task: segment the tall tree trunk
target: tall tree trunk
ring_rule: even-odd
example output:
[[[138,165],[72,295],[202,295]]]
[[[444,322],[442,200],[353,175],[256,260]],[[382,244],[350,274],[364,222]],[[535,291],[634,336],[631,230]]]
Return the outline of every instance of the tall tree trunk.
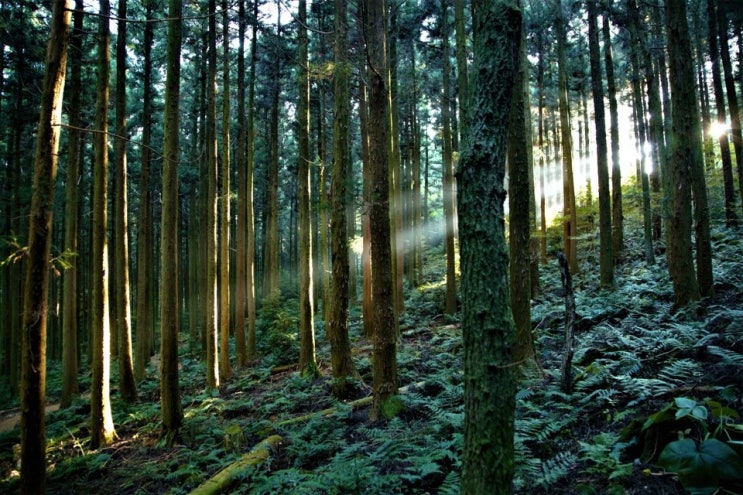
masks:
[[[70,407],[73,396],[78,394],[78,316],[78,255],[79,215],[79,192],[78,181],[80,176],[81,152],[81,82],[82,64],[83,4],[82,0],[76,0],[75,4],[74,25],[69,44],[71,53],[69,91],[70,96],[69,109],[70,128],[68,136],[68,165],[65,186],[65,233],[64,237],[65,251],[76,254],[70,260],[71,266],[64,272],[63,285],[63,375],[60,408]]]
[[[540,257],[542,265],[547,263],[547,229],[546,206],[545,177],[545,170],[547,163],[546,156],[549,151],[548,145],[545,144],[545,86],[544,81],[545,65],[545,48],[543,34],[541,31],[537,33],[537,49],[539,56],[537,81],[538,99],[538,135],[539,157],[540,217]]]
[[[116,130],[114,174],[114,241],[116,245],[114,262],[117,288],[114,310],[115,331],[118,335],[119,389],[122,399],[127,403],[134,403],[137,399],[137,394],[132,362],[131,310],[130,303],[128,225],[127,196],[127,155],[125,138],[127,134],[126,121],[126,73],[127,69],[126,54],[127,33],[126,14],[126,0],[118,0],[118,10],[116,56]]]
[[[385,50],[385,0],[365,0],[366,18],[365,33],[369,67],[367,73],[369,89],[369,153],[372,183],[370,214],[371,252],[373,269],[372,286],[374,306],[374,320],[373,401],[369,414],[372,421],[381,418],[383,405],[398,391],[397,376],[396,347],[397,336],[394,307],[389,207],[389,155],[388,150],[389,132],[387,60]]]
[[[108,186],[108,118],[110,55],[109,51],[110,41],[109,18],[111,9],[109,0],[101,0],[100,5],[100,15],[98,31],[96,118],[95,123],[96,135],[94,139],[95,163],[93,174],[92,229],[92,275],[93,279],[92,326],[93,357],[92,361],[91,404],[91,449],[110,444],[116,437],[112,416],[110,398],[110,359],[111,331],[109,311],[109,304],[107,222]]]
[[[514,360],[521,365],[534,356],[534,349],[531,324],[530,229],[530,207],[529,158],[527,152],[531,145],[530,133],[532,129],[527,128],[526,113],[526,89],[528,82],[528,69],[526,55],[526,40],[524,35],[521,40],[517,68],[513,75],[513,90],[511,99],[507,143],[509,219],[509,255],[510,305],[514,320],[516,335],[514,351]]]
[[[177,317],[179,313],[178,294],[178,174],[180,145],[179,138],[180,60],[182,33],[182,2],[178,0],[170,0],[168,16],[167,72],[165,94],[163,161],[161,252],[161,265],[160,290],[161,302],[160,313],[161,327],[160,400],[162,420],[161,436],[170,447],[180,440],[180,432],[183,420],[183,415],[178,378],[178,336],[179,322]]]
[[[144,28],[144,36],[143,109],[141,167],[139,218],[137,224],[137,287],[136,318],[136,349],[134,367],[135,379],[140,380],[145,379],[147,363],[151,354],[150,337],[153,332],[153,313],[152,296],[154,292],[150,266],[153,261],[152,241],[153,233],[151,184],[151,159],[153,98],[152,93],[152,49],[154,37],[154,24],[148,21]],[[146,0],[146,17],[151,19],[154,9],[154,0]]]
[[[255,99],[255,75],[257,58],[258,10],[258,0],[253,1],[253,11],[250,67],[248,87],[247,145],[246,184],[246,222],[247,226],[246,239],[246,253],[247,259],[246,270],[248,323],[247,356],[250,360],[256,356],[256,313],[255,290],[255,239],[254,216],[254,193],[253,189],[254,173],[255,139],[254,121],[255,117],[254,103]]]
[[[449,35],[447,9],[447,0],[441,0],[442,73],[441,115],[443,148],[442,161],[444,217],[444,238],[446,253],[446,264],[447,268],[445,310],[446,314],[454,314],[457,310],[456,275],[455,267],[456,261],[454,226],[455,219],[454,206],[454,178],[452,140],[451,132],[450,75],[451,70],[450,65]]]
[[[222,0],[223,22],[223,49],[222,132],[223,136],[221,164],[222,168],[221,185],[222,183],[220,210],[219,259],[219,371],[221,380],[226,380],[232,377],[233,373],[230,363],[229,340],[230,334],[230,249],[230,126],[230,65],[229,52],[230,48],[228,7],[227,0]]]
[[[669,273],[673,281],[675,303],[680,306],[699,299],[700,295],[695,272],[691,238],[692,232],[692,207],[691,203],[692,173],[692,160],[701,159],[701,145],[698,124],[699,120],[694,87],[694,77],[688,27],[686,17],[686,0],[666,0],[666,24],[668,36],[670,81],[672,102],[672,132],[670,136],[671,159],[669,169],[672,185],[672,203],[668,225],[667,250]]]
[[[591,85],[595,118],[594,122],[596,131],[596,156],[598,175],[600,250],[600,283],[602,287],[611,287],[614,283],[614,260],[611,221],[611,193],[609,188],[608,151],[606,135],[603,82],[600,57],[599,36],[597,21],[598,11],[596,0],[588,0],[587,4],[588,12],[588,30],[591,79]]]
[[[388,53],[387,69],[389,76],[388,81],[389,151],[390,155],[389,162],[390,199],[392,252],[393,288],[394,308],[396,317],[395,324],[397,329],[399,317],[404,310],[404,295],[403,291],[404,269],[404,256],[405,252],[403,226],[404,208],[403,204],[402,167],[400,140],[397,66],[398,68],[397,43],[398,34],[397,23],[397,8],[389,9],[386,42]]]
[[[724,128],[727,126],[727,119],[722,78],[720,72],[720,51],[718,47],[718,24],[717,5],[715,0],[707,0],[708,40],[717,117],[718,124]],[[736,209],[736,203],[730,146],[727,132],[722,132],[717,136],[720,147],[720,154],[722,163],[724,199],[726,223],[727,228],[736,228],[738,224]],[[733,95],[736,90],[733,86]]]
[[[23,314],[21,402],[21,493],[45,493],[46,483],[45,390],[46,386],[46,349],[50,247],[52,238],[52,219],[57,168],[61,116],[72,4],[71,0],[58,0],[53,3],[51,30],[47,47],[46,68],[43,83],[34,164],[33,192],[30,214],[28,245],[28,259],[23,298]]]
[[[471,97],[472,121],[483,124],[469,127],[462,155],[459,176],[459,213],[461,238],[463,325],[465,361],[465,414],[462,477],[462,494],[511,494],[514,469],[514,446],[513,442],[516,383],[513,364],[514,326],[509,305],[509,288],[504,275],[509,268],[503,220],[504,182],[509,111],[513,82],[519,67],[519,45],[523,20],[519,2],[505,0],[477,0],[473,2],[474,38],[474,55]]]
[[[563,185],[563,241],[565,253],[568,260],[570,271],[574,274],[578,272],[577,249],[577,215],[575,197],[575,190],[573,174],[573,151],[570,119],[568,73],[567,60],[566,56],[567,44],[564,15],[561,0],[557,0],[558,13],[556,18],[558,62],[558,91],[562,155]]]
[[[220,384],[218,345],[218,293],[217,272],[218,266],[217,251],[218,247],[217,236],[217,193],[218,159],[216,98],[217,86],[216,27],[216,0],[209,0],[208,5],[209,18],[208,23],[208,56],[206,131],[207,189],[206,197],[205,224],[206,283],[203,289],[206,294],[205,300],[206,372],[207,389],[217,389]]]
[[[362,297],[363,334],[368,338],[372,337],[374,333],[373,320],[374,316],[372,274],[371,237],[370,215],[372,196],[372,180],[369,147],[369,132],[367,98],[367,85],[362,83],[359,88],[359,111],[361,134],[362,160],[363,202],[364,206],[362,217],[362,274],[363,278]]]
[[[246,13],[245,9],[247,0],[239,0],[238,15],[238,37],[239,43],[237,69],[237,113],[238,129],[236,159],[238,190],[237,210],[235,283],[235,346],[238,369],[246,366],[248,361],[245,325],[246,318],[247,290],[248,283],[246,274],[248,261],[246,245],[248,200],[246,151],[247,137],[245,98],[245,57]]]
[[[348,61],[347,34],[347,4],[345,0],[335,0],[335,31],[334,100],[333,164],[331,194],[331,230],[332,280],[329,304],[329,319],[328,336],[331,346],[331,361],[335,394],[340,397],[347,395],[347,378],[354,375],[356,371],[352,358],[348,334],[349,274],[349,253],[346,211],[350,202],[349,184],[352,180],[349,173],[350,151],[349,135],[350,115],[350,65]]]
[[[741,119],[730,55],[728,35],[729,29],[729,23],[723,8],[718,8],[718,29],[720,44],[720,51],[723,68],[725,87],[730,112],[731,132],[735,151],[739,188],[739,192],[743,198],[743,136],[741,130]],[[739,60],[743,59],[738,51]]]
[[[468,103],[469,87],[469,82],[467,62],[468,55],[466,37],[464,0],[454,0],[455,20],[456,50],[457,70],[457,74],[459,121],[460,143],[463,143],[467,127],[469,115]]]
[[[607,92],[609,101],[612,168],[611,177],[611,197],[612,249],[615,259],[619,259],[624,249],[624,236],[622,198],[621,165],[619,154],[619,132],[617,91],[612,50],[612,45],[608,15],[603,15],[602,30],[604,45],[604,59],[607,83]]]
[[[309,44],[307,29],[307,13],[306,0],[299,0],[298,15],[299,32],[298,49],[298,87],[299,97],[297,106],[298,134],[298,203],[299,215],[298,229],[299,237],[299,302],[300,324],[300,349],[299,368],[302,375],[308,378],[314,378],[318,372],[315,354],[313,299],[312,248],[311,201],[310,191],[309,106],[310,92],[309,81],[309,58],[308,54]],[[345,209],[343,213],[345,219]]]

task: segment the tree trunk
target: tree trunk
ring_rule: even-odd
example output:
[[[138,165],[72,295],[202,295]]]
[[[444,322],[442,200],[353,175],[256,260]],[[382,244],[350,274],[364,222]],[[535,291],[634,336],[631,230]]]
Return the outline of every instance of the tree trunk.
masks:
[[[131,318],[129,272],[129,254],[127,196],[127,155],[125,138],[127,134],[126,121],[126,72],[127,68],[126,55],[127,30],[126,19],[126,0],[118,0],[118,10],[116,56],[116,132],[114,174],[114,241],[116,245],[114,264],[115,268],[117,290],[115,295],[116,299],[114,304],[115,326],[114,332],[118,335],[119,389],[122,399],[127,403],[134,403],[137,399],[137,394],[132,362]]]
[[[162,206],[161,253],[161,264],[162,270],[160,280],[161,310],[160,314],[161,326],[160,400],[162,419],[161,436],[170,447],[180,440],[180,431],[183,420],[183,414],[178,377],[178,338],[179,322],[177,317],[179,309],[177,286],[178,274],[178,191],[179,139],[180,60],[182,33],[182,2],[178,0],[170,0],[168,18],[167,70],[165,96],[164,124]]]
[[[607,91],[609,99],[612,168],[611,179],[611,197],[612,249],[615,260],[619,259],[624,249],[624,233],[622,199],[621,164],[619,154],[619,134],[618,111],[617,93],[612,52],[612,45],[608,15],[603,16],[602,30],[604,45],[604,59],[607,83]]]
[[[306,0],[299,0],[298,22],[299,26],[298,53],[298,87],[299,97],[297,107],[298,133],[298,198],[299,220],[298,224],[299,242],[299,304],[300,326],[300,347],[299,368],[302,375],[308,378],[314,378],[318,372],[315,354],[313,299],[312,250],[311,240],[312,236],[311,219],[309,128],[310,119],[309,112],[309,101],[310,93],[308,68],[309,60],[308,53],[309,43],[307,29],[307,13]],[[345,219],[345,209],[343,213]]]
[[[463,331],[465,359],[465,414],[462,477],[461,492],[467,494],[511,494],[514,469],[514,448],[513,443],[516,382],[512,365],[515,332],[509,304],[509,287],[504,274],[509,270],[503,219],[504,185],[508,118],[513,82],[519,67],[519,45],[523,20],[519,2],[504,0],[473,0],[474,40],[474,57],[470,98],[471,122],[480,122],[478,126],[469,126],[460,163],[459,180],[459,211],[461,246]]]
[[[447,269],[446,286],[445,313],[452,315],[457,312],[456,271],[456,259],[454,229],[454,201],[454,178],[451,127],[451,115],[450,64],[449,35],[447,9],[447,0],[441,0],[442,74],[442,90],[440,107],[441,111],[443,148],[442,155],[442,162],[444,218],[444,238],[446,253],[446,265]]]
[[[561,0],[557,0],[558,11],[556,20],[558,61],[558,88],[561,140],[562,150],[563,188],[563,241],[565,253],[572,273],[578,273],[577,248],[577,216],[573,173],[572,142],[568,93],[569,89],[568,82],[568,71],[566,54],[567,46],[565,23],[563,16]]]
[[[389,192],[388,115],[388,73],[385,49],[385,2],[381,0],[364,0],[367,18],[365,29],[369,67],[367,73],[369,89],[369,152],[372,184],[370,212],[371,251],[373,270],[372,287],[374,306],[374,320],[373,401],[370,411],[370,419],[377,420],[383,414],[382,407],[397,392],[396,329],[394,308],[389,206]]]
[[[520,44],[518,64],[513,77],[513,92],[511,101],[508,130],[507,159],[509,180],[508,185],[509,217],[509,255],[510,305],[514,320],[516,335],[516,341],[514,349],[514,361],[520,365],[535,355],[531,326],[530,227],[530,203],[529,162],[527,151],[531,146],[530,132],[526,120],[526,101],[525,89],[528,82],[528,69],[526,55],[526,41],[524,36]]]
[[[348,334],[349,274],[349,253],[346,211],[350,202],[350,193],[348,186],[351,181],[349,170],[350,149],[349,136],[350,114],[350,92],[349,88],[350,66],[348,59],[347,36],[347,2],[343,0],[335,0],[335,31],[334,100],[333,164],[331,194],[331,237],[332,275],[331,292],[329,302],[329,319],[328,336],[331,346],[331,358],[334,392],[339,398],[348,394],[347,378],[357,373],[352,358]]]
[[[256,356],[256,313],[255,290],[255,239],[254,216],[254,192],[253,188],[254,180],[255,132],[254,126],[255,110],[254,106],[255,96],[255,76],[257,56],[258,14],[258,0],[254,0],[253,5],[253,11],[250,67],[248,87],[247,145],[246,194],[246,221],[247,227],[246,240],[247,244],[246,249],[247,262],[246,269],[248,323],[247,356],[250,360]]]
[[[700,298],[699,289],[695,273],[691,238],[692,232],[691,185],[692,179],[691,160],[701,158],[701,145],[698,124],[699,120],[694,87],[694,78],[688,27],[686,19],[686,2],[682,0],[666,0],[666,22],[669,52],[669,66],[672,102],[672,132],[670,136],[671,159],[669,169],[672,186],[672,202],[668,225],[667,250],[669,273],[673,281],[675,303],[680,307]]]
[[[230,336],[230,248],[230,141],[230,67],[229,52],[230,48],[228,7],[227,0],[222,0],[223,22],[223,49],[222,132],[223,136],[221,164],[222,168],[220,204],[219,264],[219,371],[221,380],[226,380],[232,377],[233,373],[230,363],[229,340]]]
[[[367,85],[361,84],[359,88],[359,110],[361,133],[362,160],[363,202],[364,206],[362,216],[362,274],[363,278],[362,297],[362,308],[363,330],[364,336],[368,338],[372,337],[374,333],[373,319],[374,310],[373,301],[371,241],[371,232],[370,215],[372,196],[372,180],[369,147],[369,137],[370,131],[368,122],[367,93]]]
[[[218,294],[217,272],[218,266],[217,251],[218,247],[217,234],[217,193],[218,159],[216,97],[217,88],[216,25],[216,0],[209,0],[208,41],[207,100],[206,123],[206,143],[207,177],[206,210],[204,211],[205,225],[206,282],[203,289],[206,295],[205,299],[206,375],[207,389],[218,389],[220,382],[218,348]]]
[[[110,57],[109,51],[110,39],[109,23],[110,5],[109,0],[101,0],[100,5],[100,15],[98,34],[97,90],[94,146],[95,152],[95,165],[93,173],[94,188],[92,206],[93,239],[92,244],[92,275],[93,279],[92,322],[92,338],[93,348],[91,394],[91,448],[95,449],[110,444],[116,437],[112,416],[110,398],[110,360],[111,330],[109,312],[109,286],[108,279],[109,271],[107,234],[108,174],[108,117]]]
[[[63,374],[60,407],[64,409],[70,406],[73,397],[79,392],[78,380],[78,270],[79,192],[78,181],[80,176],[81,152],[81,101],[80,97],[81,89],[83,18],[83,0],[76,0],[75,4],[74,25],[69,44],[72,55],[70,59],[69,110],[70,128],[68,136],[68,166],[65,185],[65,233],[64,237],[65,251],[76,254],[69,259],[71,266],[64,272],[63,287]]]
[[[46,59],[46,68],[43,83],[34,164],[33,190],[29,224],[28,259],[23,298],[23,314],[21,402],[21,493],[33,494],[46,492],[46,480],[45,389],[46,385],[46,335],[47,331],[49,266],[52,231],[52,219],[58,155],[61,116],[72,4],[71,0],[54,1]]]

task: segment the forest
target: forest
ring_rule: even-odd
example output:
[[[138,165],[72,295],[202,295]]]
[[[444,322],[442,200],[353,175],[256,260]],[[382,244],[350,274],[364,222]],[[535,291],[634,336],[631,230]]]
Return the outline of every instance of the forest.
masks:
[[[743,142],[739,104],[743,91],[743,0],[189,0],[50,0],[42,3],[2,0],[0,12],[0,493],[217,494],[743,494],[743,251]]]

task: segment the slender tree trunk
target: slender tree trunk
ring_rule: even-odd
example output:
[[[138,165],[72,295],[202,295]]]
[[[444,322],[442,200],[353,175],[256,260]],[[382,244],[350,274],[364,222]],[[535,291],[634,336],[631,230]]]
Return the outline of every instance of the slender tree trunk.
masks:
[[[577,216],[573,173],[572,142],[568,93],[568,71],[566,55],[567,43],[561,0],[557,0],[558,11],[556,20],[558,61],[558,88],[561,140],[562,150],[563,186],[563,200],[564,204],[563,211],[563,240],[565,252],[572,273],[578,273],[577,248]]]
[[[528,69],[526,55],[526,41],[525,36],[521,39],[517,69],[513,75],[513,84],[508,129],[507,156],[509,180],[508,185],[509,215],[509,255],[510,305],[514,320],[516,335],[514,351],[514,360],[521,365],[534,356],[534,349],[531,324],[530,227],[530,197],[529,169],[530,165],[527,153],[531,145],[530,133],[531,129],[527,129],[526,113],[527,103],[525,89],[528,82]]]
[[[318,372],[315,354],[314,319],[313,296],[311,202],[310,190],[309,109],[310,92],[308,67],[309,63],[308,51],[309,47],[307,28],[307,13],[306,0],[299,0],[298,15],[299,32],[298,49],[298,84],[299,98],[297,108],[298,132],[298,184],[299,220],[298,224],[299,236],[299,302],[300,324],[300,351],[299,368],[302,375],[308,378],[314,378]],[[345,220],[345,209],[342,213]]]
[[[405,252],[403,234],[403,223],[402,166],[400,142],[397,66],[398,68],[397,43],[398,32],[397,25],[397,8],[392,8],[388,14],[386,44],[388,51],[388,56],[387,68],[389,76],[388,81],[389,151],[390,155],[389,162],[390,199],[392,252],[393,293],[395,316],[395,325],[398,329],[398,320],[404,309],[403,281],[404,277],[404,256]]]
[[[462,155],[459,176],[459,213],[461,238],[463,325],[465,361],[465,417],[461,492],[465,494],[511,494],[514,469],[514,422],[516,383],[513,365],[514,325],[509,305],[509,288],[504,275],[509,270],[503,219],[504,183],[509,108],[514,79],[519,68],[519,45],[523,20],[519,2],[503,0],[477,0],[473,2],[474,38],[474,55],[471,97],[472,121],[483,124],[469,127]]]
[[[600,250],[600,283],[602,287],[610,287],[614,285],[614,260],[611,221],[611,193],[609,187],[608,153],[605,118],[603,81],[601,67],[599,40],[599,32],[597,23],[598,11],[596,0],[588,0],[588,29],[590,66],[596,135],[596,156],[598,175]]]
[[[668,36],[670,77],[672,104],[672,132],[670,136],[671,159],[669,169],[672,185],[672,203],[668,225],[669,233],[667,237],[667,255],[670,275],[673,281],[675,303],[680,306],[699,299],[700,295],[695,272],[691,238],[692,232],[692,183],[692,160],[701,159],[701,149],[698,113],[694,88],[694,77],[688,27],[686,17],[686,2],[682,0],[666,0],[666,24]]]
[[[441,109],[443,150],[442,161],[444,217],[445,224],[444,229],[444,239],[446,251],[446,267],[447,265],[445,312],[453,315],[457,310],[456,275],[456,259],[454,229],[454,180],[452,138],[451,133],[450,74],[451,70],[450,65],[449,35],[447,9],[447,0],[441,0],[442,72],[442,82]]]
[[[720,72],[720,51],[718,47],[718,24],[717,5],[715,0],[707,0],[708,38],[708,44],[711,63],[712,75],[718,125],[727,127],[727,118],[722,78]],[[730,146],[727,132],[721,132],[718,137],[722,166],[724,199],[726,223],[727,228],[736,228],[738,224],[736,209],[736,203]],[[736,90],[733,86],[733,95]]]
[[[154,23],[145,23],[144,30],[143,112],[141,164],[140,199],[137,238],[137,276],[136,329],[136,349],[134,367],[135,379],[140,380],[145,379],[147,363],[151,354],[150,336],[153,332],[153,310],[151,302],[154,289],[151,274],[151,265],[153,260],[152,243],[153,230],[151,184],[151,158],[152,130],[152,49],[154,38]],[[146,17],[151,19],[154,8],[154,0],[146,0]]]
[[[346,211],[350,202],[350,193],[348,186],[351,181],[349,171],[350,145],[349,140],[350,110],[350,65],[348,61],[347,34],[347,4],[345,0],[335,0],[335,26],[334,105],[333,162],[331,196],[331,230],[332,280],[329,304],[329,318],[328,337],[331,344],[331,362],[334,381],[334,391],[337,396],[342,397],[348,394],[347,378],[356,374],[348,336],[349,270],[349,253]]]
[[[228,380],[233,374],[230,362],[229,342],[230,332],[230,248],[230,157],[230,65],[229,52],[230,48],[228,7],[227,0],[222,0],[223,22],[223,52],[222,131],[223,135],[221,165],[222,169],[221,185],[222,183],[220,210],[219,259],[219,371],[221,380]]]
[[[162,204],[161,259],[160,295],[161,344],[160,400],[162,419],[161,437],[171,446],[180,440],[180,432],[183,420],[183,415],[178,378],[178,336],[179,322],[177,317],[179,310],[177,286],[178,274],[178,175],[180,145],[179,140],[180,59],[182,35],[182,2],[178,0],[170,0],[168,16],[167,72],[165,95]]]
[[[735,151],[739,188],[739,192],[743,198],[743,137],[741,129],[741,119],[730,55],[728,35],[729,29],[729,23],[723,8],[718,8],[718,29],[720,44],[720,51],[723,69],[726,94],[730,111],[731,133]],[[743,59],[738,51],[739,60]]]
[[[112,416],[110,398],[110,374],[111,330],[109,313],[108,254],[107,232],[108,176],[108,116],[110,57],[109,48],[110,44],[109,17],[111,8],[109,0],[101,0],[98,36],[96,113],[95,123],[96,135],[94,139],[95,157],[95,165],[93,175],[94,186],[92,208],[92,275],[93,279],[92,322],[92,335],[93,349],[91,394],[91,449],[110,444],[116,437]]]
[[[217,222],[218,216],[217,212],[218,194],[217,187],[218,165],[216,96],[217,90],[216,23],[216,0],[209,0],[208,44],[207,107],[206,117],[207,185],[205,219],[206,283],[204,287],[205,294],[206,374],[207,389],[217,389],[220,384],[219,361],[218,351],[219,347],[218,340],[219,331],[218,324],[218,295]]]
[[[369,153],[372,183],[370,213],[371,251],[373,270],[372,287],[374,306],[374,322],[373,401],[370,411],[370,418],[375,421],[383,415],[382,407],[398,391],[397,376],[396,349],[397,334],[395,321],[389,212],[389,159],[388,146],[389,140],[388,87],[388,72],[385,48],[385,0],[365,0],[364,5],[367,17],[365,26],[366,46],[369,62],[367,77],[369,88]]]
[[[23,298],[23,316],[21,402],[21,493],[33,494],[46,492],[46,479],[45,391],[46,385],[46,342],[47,332],[49,265],[52,234],[52,217],[54,206],[54,192],[56,179],[62,105],[72,4],[71,0],[54,1],[46,59],[46,68],[43,83],[34,164],[33,190],[30,215],[28,246],[28,259]]]
[[[79,194],[78,180],[80,176],[81,152],[81,99],[82,47],[83,25],[82,0],[76,0],[75,4],[74,25],[69,44],[71,56],[70,60],[69,107],[70,130],[68,136],[69,153],[65,187],[65,232],[64,239],[66,251],[76,254],[70,260],[71,266],[64,272],[63,285],[63,372],[62,391],[60,399],[60,408],[70,407],[73,396],[78,394],[78,312],[78,272]]]
[[[115,143],[114,184],[114,241],[116,245],[116,257],[114,261],[117,287],[115,309],[115,331],[118,335],[119,389],[122,398],[127,404],[137,401],[137,394],[132,362],[131,310],[130,303],[128,225],[127,196],[127,160],[126,141],[121,138],[127,136],[126,119],[126,104],[127,100],[126,77],[127,66],[126,57],[127,28],[126,21],[126,0],[118,0],[118,11],[116,57],[116,131],[117,137]]]
[[[253,1],[253,11],[250,67],[248,87],[247,145],[246,184],[246,222],[247,226],[246,241],[246,254],[247,258],[246,271],[248,323],[247,352],[248,360],[256,357],[256,313],[255,290],[255,239],[254,216],[254,194],[253,187],[254,175],[255,135],[254,123],[255,115],[254,103],[255,99],[255,75],[257,59],[258,9],[258,0]]]
[[[545,169],[547,165],[546,155],[548,154],[549,150],[545,142],[545,89],[544,84],[545,62],[545,50],[543,34],[540,31],[537,35],[537,48],[539,56],[537,82],[538,96],[538,114],[539,116],[538,127],[539,161],[540,165],[539,172],[540,194],[540,257],[542,265],[547,263],[547,230],[546,207],[545,176]]]
[[[359,111],[361,132],[362,154],[363,202],[364,206],[362,216],[362,274],[363,278],[362,297],[362,306],[363,332],[366,337],[372,337],[374,333],[373,320],[374,316],[372,274],[371,239],[371,226],[370,219],[372,196],[372,179],[369,146],[369,135],[370,131],[368,122],[367,93],[367,87],[364,83],[359,86],[360,99],[359,104]]]
[[[603,16],[602,30],[604,45],[604,59],[607,83],[607,92],[609,99],[612,170],[611,174],[612,242],[612,249],[615,260],[619,259],[624,249],[624,235],[622,198],[621,165],[619,153],[619,132],[617,92],[612,51],[612,45],[608,15]]]
[[[455,20],[456,48],[458,95],[459,123],[460,143],[463,143],[468,123],[469,110],[468,108],[469,82],[467,62],[468,55],[466,37],[464,0],[454,0]]]

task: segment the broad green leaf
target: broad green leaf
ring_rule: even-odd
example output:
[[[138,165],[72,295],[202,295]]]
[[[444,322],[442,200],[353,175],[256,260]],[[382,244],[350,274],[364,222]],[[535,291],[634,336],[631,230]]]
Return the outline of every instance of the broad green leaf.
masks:
[[[692,487],[699,488],[719,486],[719,480],[728,480],[743,479],[743,467],[740,456],[728,445],[714,438],[705,439],[699,446],[693,439],[686,438],[668,444],[661,453],[657,463],[667,470],[677,473],[682,484],[687,488]]]

